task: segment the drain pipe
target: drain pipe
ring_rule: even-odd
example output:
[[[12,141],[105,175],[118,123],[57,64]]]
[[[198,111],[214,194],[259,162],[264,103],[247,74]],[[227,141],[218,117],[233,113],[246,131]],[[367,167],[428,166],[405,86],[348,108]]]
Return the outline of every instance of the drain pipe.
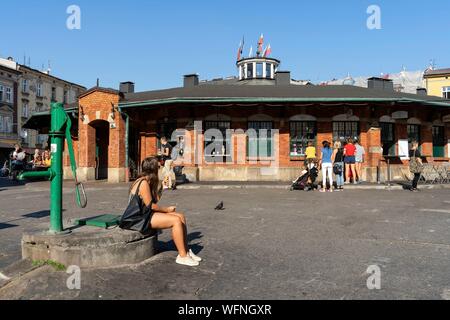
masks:
[[[128,114],[122,111],[121,107],[119,105],[118,108],[119,113],[125,117],[125,126],[126,124],[125,133],[125,156],[126,176],[126,181],[129,182],[130,180],[130,174],[129,169],[130,171],[129,164],[129,120],[130,118]]]

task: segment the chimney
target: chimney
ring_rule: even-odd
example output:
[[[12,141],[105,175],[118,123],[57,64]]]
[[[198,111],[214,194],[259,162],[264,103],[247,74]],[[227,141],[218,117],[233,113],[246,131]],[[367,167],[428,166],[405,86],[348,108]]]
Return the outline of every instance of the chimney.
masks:
[[[373,77],[368,79],[368,88],[371,89],[381,90],[388,91],[394,91],[394,86],[393,81],[389,79],[385,79],[376,77]]]
[[[119,89],[120,93],[126,93],[124,94],[133,93],[135,92],[135,84],[133,82],[129,81],[125,82],[121,82],[120,85]]]
[[[277,85],[290,85],[291,83],[291,75],[290,71],[277,71],[275,76],[276,84]]]
[[[199,84],[199,76],[196,74],[189,74],[184,76],[184,87],[191,87],[198,86]]]
[[[421,87],[417,88],[416,93],[417,91],[417,95],[426,96],[427,96],[427,89],[425,88],[419,88]]]

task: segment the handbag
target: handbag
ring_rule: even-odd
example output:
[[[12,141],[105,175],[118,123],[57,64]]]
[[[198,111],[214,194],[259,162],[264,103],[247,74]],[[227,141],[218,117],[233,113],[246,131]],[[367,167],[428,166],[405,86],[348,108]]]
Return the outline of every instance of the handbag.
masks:
[[[333,166],[333,170],[334,174],[338,175],[342,174],[343,170],[342,165],[337,163],[336,162]]]
[[[145,205],[139,194],[140,185],[142,184],[143,180],[141,180],[135,193],[132,197],[120,220],[119,225],[120,228],[126,230],[137,231],[143,234],[147,234],[153,231],[150,224],[153,213],[152,207],[153,199],[149,206]]]
[[[416,155],[416,151],[414,151],[410,161],[409,166],[410,172],[415,174],[422,173],[423,171],[423,165],[418,162],[417,159]]]

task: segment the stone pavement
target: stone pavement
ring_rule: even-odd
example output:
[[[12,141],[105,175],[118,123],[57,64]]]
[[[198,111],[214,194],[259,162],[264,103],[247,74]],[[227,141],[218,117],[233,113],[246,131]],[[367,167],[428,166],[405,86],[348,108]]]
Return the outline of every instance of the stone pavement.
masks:
[[[400,190],[369,190],[359,189],[329,194],[314,192],[289,191],[279,187],[271,188],[267,185],[253,188],[215,188],[182,189],[164,193],[163,204],[176,204],[187,216],[192,247],[206,260],[198,267],[190,268],[174,264],[176,253],[168,230],[159,237],[160,254],[139,265],[110,269],[82,270],[81,290],[69,290],[66,285],[68,274],[56,271],[51,267],[37,268],[0,288],[0,299],[278,299],[450,299],[450,189],[432,189],[416,193]],[[21,186],[0,186],[0,272],[20,257],[20,240],[23,229],[48,226],[48,182],[39,182]],[[125,207],[128,185],[87,184],[89,207],[84,210],[74,207],[72,186],[66,182],[64,205],[66,220],[106,213],[120,214]],[[366,283],[369,276],[366,271],[371,264],[381,267],[381,290],[368,290]],[[219,201],[224,201],[226,211],[213,211]]]

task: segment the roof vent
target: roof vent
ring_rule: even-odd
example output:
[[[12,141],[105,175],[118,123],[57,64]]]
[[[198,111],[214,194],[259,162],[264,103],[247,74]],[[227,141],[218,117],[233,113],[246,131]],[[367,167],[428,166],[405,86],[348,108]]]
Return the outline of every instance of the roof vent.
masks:
[[[375,77],[373,77],[368,79],[368,88],[370,89],[374,89],[388,91],[394,91],[394,84],[392,80],[388,79],[381,78]]]
[[[189,74],[184,76],[184,87],[191,87],[198,86],[199,82],[199,76],[196,74]]]
[[[129,82],[122,82],[120,83],[120,87],[119,89],[120,93],[126,93],[124,94],[133,93],[135,92],[135,84],[133,82],[127,81]]]
[[[290,71],[277,71],[275,77],[276,81],[276,85],[290,85],[291,83],[291,75]]]
[[[419,88],[421,87],[417,88],[416,93],[417,91],[417,95],[426,96],[427,96],[427,89],[425,88]]]

